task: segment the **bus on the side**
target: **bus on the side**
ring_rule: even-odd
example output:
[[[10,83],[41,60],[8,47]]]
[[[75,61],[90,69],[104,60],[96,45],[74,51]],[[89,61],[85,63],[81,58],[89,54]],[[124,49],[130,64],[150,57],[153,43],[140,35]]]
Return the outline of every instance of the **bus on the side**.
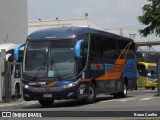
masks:
[[[157,52],[153,51],[140,51],[136,52],[136,54],[138,59],[137,68],[138,73],[137,71],[137,85],[136,89],[138,89],[140,87],[151,88],[153,90],[155,89],[158,84],[157,77],[158,73],[157,62],[158,58],[157,56]]]
[[[21,97],[22,89],[21,85],[21,81],[22,65],[22,58],[23,50],[22,50],[18,47],[21,46],[21,44],[16,45],[18,44],[8,43],[3,43],[5,44],[0,44],[0,57],[1,65],[0,63],[1,80],[0,78],[1,82],[0,81],[1,86],[0,95],[2,99],[2,102],[7,100],[8,99],[14,98],[14,100],[16,100]],[[15,60],[14,51],[18,48],[18,50],[17,52],[19,53],[18,57],[19,59],[16,63]],[[8,98],[6,97],[9,96]]]
[[[137,72],[136,68],[135,45],[134,40],[103,31],[91,28],[85,27],[61,27],[59,28],[53,28],[36,31],[29,35],[26,41],[24,53],[23,68],[23,77],[22,81],[23,85],[23,94],[24,100],[29,101],[34,100],[38,100],[40,104],[44,106],[48,106],[53,104],[54,100],[69,99],[77,99],[87,103],[92,103],[95,101],[97,94],[109,94],[115,97],[127,97],[127,90],[134,90],[136,86],[136,76]]]

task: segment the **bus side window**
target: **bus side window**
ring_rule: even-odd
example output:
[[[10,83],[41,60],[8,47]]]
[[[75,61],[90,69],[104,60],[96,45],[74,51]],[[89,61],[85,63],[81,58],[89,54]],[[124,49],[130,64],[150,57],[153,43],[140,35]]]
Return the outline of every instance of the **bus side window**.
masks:
[[[134,52],[130,50],[129,52],[128,50],[128,53],[126,57],[127,61],[129,59],[134,59]]]
[[[87,60],[88,48],[88,44],[87,43],[83,43],[81,47],[81,51],[79,61],[78,59],[79,63],[78,61],[78,65],[79,71],[78,69],[79,72],[85,68]]]
[[[116,40],[109,38],[104,38],[106,39],[102,42],[104,43],[103,46],[103,58],[106,64],[107,63],[113,64],[118,57],[118,52],[116,42]]]
[[[14,74],[13,69],[13,67],[14,69],[13,64],[11,64],[11,69],[10,67],[11,72],[11,76],[12,75]]]
[[[98,58],[102,57],[102,48],[101,43],[95,42],[96,43],[91,43],[90,52],[90,59],[93,60],[96,58]]]
[[[137,67],[137,68],[139,75],[146,77],[146,73],[145,66],[143,65],[138,64]]]
[[[21,76],[21,72],[20,65],[17,64],[15,67],[14,79],[15,78],[20,78]]]

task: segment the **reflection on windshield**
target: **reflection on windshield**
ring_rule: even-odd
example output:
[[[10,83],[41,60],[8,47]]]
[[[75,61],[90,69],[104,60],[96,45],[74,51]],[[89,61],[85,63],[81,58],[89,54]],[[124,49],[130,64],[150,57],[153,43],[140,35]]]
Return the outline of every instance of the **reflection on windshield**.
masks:
[[[32,76],[37,76],[42,77],[46,76],[47,67],[47,63],[48,47],[48,43],[46,42],[29,42],[27,48],[26,56],[25,67],[25,72],[24,74],[28,73],[27,74],[27,75]]]
[[[50,56],[49,71],[56,71],[53,73],[57,74],[61,75],[59,76],[70,74],[75,72],[75,62],[74,51],[73,44],[71,44],[71,41],[67,40],[67,41],[63,42],[65,41],[51,41],[50,46]]]
[[[75,41],[73,40],[55,40],[57,41],[43,42],[28,42],[27,47],[26,55],[25,60],[25,70],[24,74],[28,76],[37,77],[56,77],[65,75],[70,74],[75,72],[75,62],[74,51]]]

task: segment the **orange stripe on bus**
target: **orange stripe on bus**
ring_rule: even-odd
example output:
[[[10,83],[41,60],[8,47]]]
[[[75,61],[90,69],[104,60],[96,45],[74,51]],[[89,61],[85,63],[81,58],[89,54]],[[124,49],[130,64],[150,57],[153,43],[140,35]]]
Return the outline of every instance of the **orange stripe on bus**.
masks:
[[[80,82],[88,82],[92,79],[81,79]]]
[[[57,83],[58,82],[52,82],[44,86],[42,87],[44,88],[49,88],[53,86],[53,85]]]
[[[121,59],[122,54],[124,53],[127,48],[127,50],[126,54],[128,54],[128,51],[132,43],[131,41],[130,43],[126,45],[126,46],[123,50],[114,64],[110,69],[110,70],[103,75],[97,78],[97,80],[113,80],[120,79],[122,74],[123,69],[126,59]]]
[[[114,79],[120,79],[122,72],[118,72],[114,73],[115,72],[111,73],[106,73],[103,75],[97,78],[96,80],[114,80],[112,79],[116,80]]]
[[[113,66],[108,72],[101,76],[96,79],[98,80],[107,80],[116,79],[120,79],[122,72],[125,61],[125,59],[117,59],[114,65]]]

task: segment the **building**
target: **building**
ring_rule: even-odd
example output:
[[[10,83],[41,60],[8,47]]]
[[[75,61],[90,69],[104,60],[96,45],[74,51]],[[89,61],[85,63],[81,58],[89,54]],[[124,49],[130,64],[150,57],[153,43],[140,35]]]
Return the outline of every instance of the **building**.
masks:
[[[27,0],[0,0],[0,44],[7,43],[16,43],[14,44],[22,43],[24,42],[28,34],[28,25],[27,8]]]
[[[6,91],[10,91],[8,86],[8,82],[6,85],[6,81],[8,81],[8,79],[6,79],[8,74],[6,71],[8,67],[6,63],[7,60],[9,56],[8,56],[9,54],[6,55],[6,52],[3,52],[4,50],[1,52],[1,49],[9,50],[9,48],[14,47],[17,45],[15,44],[24,43],[26,39],[26,38],[28,35],[28,25],[27,4],[27,0],[0,0],[0,102],[4,101],[1,99],[5,96],[9,96],[6,93]],[[5,54],[2,54],[3,53]]]
[[[75,19],[61,20],[57,18],[55,20],[45,21],[40,19],[37,21],[29,22],[28,25],[28,34],[29,34],[35,31],[42,29],[57,27],[64,27],[73,26],[88,27],[95,28],[103,30],[103,29],[98,26],[99,25],[94,24],[86,18],[82,19]]]

